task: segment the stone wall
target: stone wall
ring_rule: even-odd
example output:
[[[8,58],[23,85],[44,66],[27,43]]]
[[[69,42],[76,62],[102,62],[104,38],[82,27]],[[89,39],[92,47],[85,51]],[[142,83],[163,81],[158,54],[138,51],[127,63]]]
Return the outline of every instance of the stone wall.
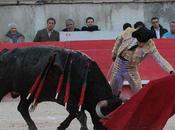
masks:
[[[17,2],[17,1],[22,4],[30,4],[34,3],[33,4],[37,1],[41,1],[49,3],[112,3],[110,2],[114,3],[119,2],[119,3],[126,2],[138,3],[139,2],[151,2],[149,3],[157,2],[174,2],[174,0],[85,0],[87,1],[83,0],[0,0],[0,4],[6,4],[4,3],[8,4],[12,3],[10,4],[16,4]]]
[[[138,2],[138,0],[127,0],[120,2],[114,2],[114,0],[109,0],[108,3],[98,3],[97,1],[101,1],[105,2],[108,0],[88,0],[97,2],[95,3],[76,3],[72,4],[68,3],[56,4],[45,4],[39,5],[33,4],[29,5],[1,6],[0,9],[0,28],[1,26],[0,32],[0,36],[4,35],[8,30],[8,23],[13,22],[17,23],[19,32],[23,33],[25,36],[27,41],[31,41],[38,30],[44,28],[46,25],[46,21],[48,17],[54,17],[57,22],[55,29],[59,31],[64,28],[64,22],[66,18],[71,18],[75,20],[76,26],[80,28],[85,25],[85,21],[86,17],[91,16],[95,18],[95,21],[102,31],[112,31],[121,32],[123,23],[128,22],[132,24],[139,20],[144,21],[149,28],[150,26],[150,19],[154,16],[158,16],[160,19],[160,23],[169,30],[169,21],[173,20],[175,19],[174,15],[175,9],[175,2],[174,0],[170,2],[164,2],[168,0],[164,0],[163,2],[156,2],[153,0],[154,2],[144,2]],[[67,2],[82,1],[84,0],[67,0]],[[63,3],[65,0],[62,0]],[[22,1],[28,1],[24,0]]]

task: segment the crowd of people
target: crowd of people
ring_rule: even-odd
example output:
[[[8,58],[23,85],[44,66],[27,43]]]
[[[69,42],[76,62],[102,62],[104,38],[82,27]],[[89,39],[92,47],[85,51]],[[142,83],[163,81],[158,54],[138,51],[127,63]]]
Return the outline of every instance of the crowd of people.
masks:
[[[33,41],[33,42],[37,42],[54,41],[59,41],[59,32],[55,30],[54,29],[54,28],[56,24],[56,20],[53,18],[48,18],[47,21],[47,27],[37,32]],[[175,39],[175,21],[171,21],[170,24],[170,29],[169,33],[168,30],[163,27],[159,22],[159,18],[158,17],[154,17],[151,19],[151,23],[152,25],[150,29],[154,34],[154,38],[158,39],[163,38],[171,38]],[[96,24],[95,26],[95,21],[93,17],[87,17],[86,20],[86,26],[84,26],[80,29],[76,27],[75,28],[75,23],[73,19],[66,19],[65,22],[65,28],[61,30],[63,31],[70,31],[68,32],[75,31],[98,31],[100,30],[98,26]],[[11,23],[7,26],[9,27],[9,31],[2,37],[0,37],[1,41],[3,38],[3,41],[10,43],[15,43],[24,42],[25,40],[25,36],[21,33],[19,33],[17,29],[17,25],[15,23]]]
[[[175,21],[171,21],[169,24],[170,28],[170,32],[168,32],[168,30],[163,27],[159,22],[159,18],[158,17],[154,17],[151,19],[152,27],[151,25],[151,30],[152,30],[154,34],[154,38],[160,39],[161,38],[168,38],[175,39]]]
[[[51,17],[47,19],[47,27],[46,27],[43,29],[39,30],[36,34],[34,39],[33,42],[38,42],[55,41],[59,41],[59,32],[54,29],[56,24],[56,20],[53,18]],[[87,17],[86,20],[86,26],[84,26],[80,29],[75,27],[75,23],[74,20],[70,19],[66,19],[65,22],[65,28],[61,30],[63,31],[70,31],[68,32],[75,31],[98,31],[100,30],[96,24],[95,26],[95,21],[93,17]],[[25,38],[23,34],[19,33],[17,29],[17,25],[14,23],[10,23],[8,27],[9,27],[9,31],[8,32],[5,36],[1,37],[0,38],[0,39],[4,39],[2,40],[9,43],[15,43],[24,42]]]

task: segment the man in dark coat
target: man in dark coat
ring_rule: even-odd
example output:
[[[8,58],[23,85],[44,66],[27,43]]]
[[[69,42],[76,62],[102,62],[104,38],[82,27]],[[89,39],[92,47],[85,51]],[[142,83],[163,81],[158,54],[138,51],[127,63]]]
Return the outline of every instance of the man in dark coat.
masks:
[[[70,19],[66,19],[65,22],[66,29],[65,27],[62,31],[66,32],[79,31],[81,30],[77,28],[75,28],[75,24],[74,20]]]
[[[152,30],[154,34],[154,38],[159,39],[164,35],[162,34],[166,34],[164,33],[168,32],[168,30],[164,28],[162,28],[164,27],[159,24],[159,18],[158,17],[154,17],[151,19],[152,27],[151,25],[151,30]]]
[[[33,41],[36,42],[40,42],[55,41],[59,41],[59,32],[55,31],[54,29],[56,22],[57,21],[53,18],[48,18],[47,21],[47,28],[43,29],[38,31]]]
[[[98,26],[94,24],[94,18],[92,17],[88,17],[87,16],[86,21],[87,26],[83,26],[81,30],[82,31],[92,31],[90,32],[95,31],[99,31],[99,30]]]

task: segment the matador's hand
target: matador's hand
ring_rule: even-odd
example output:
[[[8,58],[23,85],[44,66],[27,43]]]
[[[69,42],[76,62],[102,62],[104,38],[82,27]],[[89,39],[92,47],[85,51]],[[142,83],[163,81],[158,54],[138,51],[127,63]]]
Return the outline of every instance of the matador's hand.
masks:
[[[116,55],[114,53],[112,56],[112,60],[115,61],[116,57]]]
[[[174,71],[170,71],[170,74],[174,74],[175,72]]]

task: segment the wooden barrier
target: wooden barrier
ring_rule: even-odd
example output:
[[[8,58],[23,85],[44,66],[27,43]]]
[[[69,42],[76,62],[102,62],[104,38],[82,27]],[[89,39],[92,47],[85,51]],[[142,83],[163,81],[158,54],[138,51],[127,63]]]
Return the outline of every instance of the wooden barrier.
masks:
[[[28,43],[10,44],[6,43],[4,44],[0,44],[0,50],[4,49],[5,48],[11,49],[16,48],[20,48],[36,46],[53,46],[67,48],[80,51],[85,53],[96,61],[100,67],[105,76],[107,76],[107,74],[112,63],[111,55],[111,51],[114,44],[114,40],[93,40],[89,41],[72,41],[58,42],[54,42],[34,43],[32,42]],[[141,77],[143,81],[143,84],[145,84],[150,80],[156,79],[162,77],[166,75],[168,75],[152,58],[148,56],[141,64],[140,67],[140,71]],[[175,66],[175,40],[166,39],[162,39],[160,40],[155,40],[156,45],[161,55],[165,58],[174,66]],[[108,78],[109,79],[110,75]]]

